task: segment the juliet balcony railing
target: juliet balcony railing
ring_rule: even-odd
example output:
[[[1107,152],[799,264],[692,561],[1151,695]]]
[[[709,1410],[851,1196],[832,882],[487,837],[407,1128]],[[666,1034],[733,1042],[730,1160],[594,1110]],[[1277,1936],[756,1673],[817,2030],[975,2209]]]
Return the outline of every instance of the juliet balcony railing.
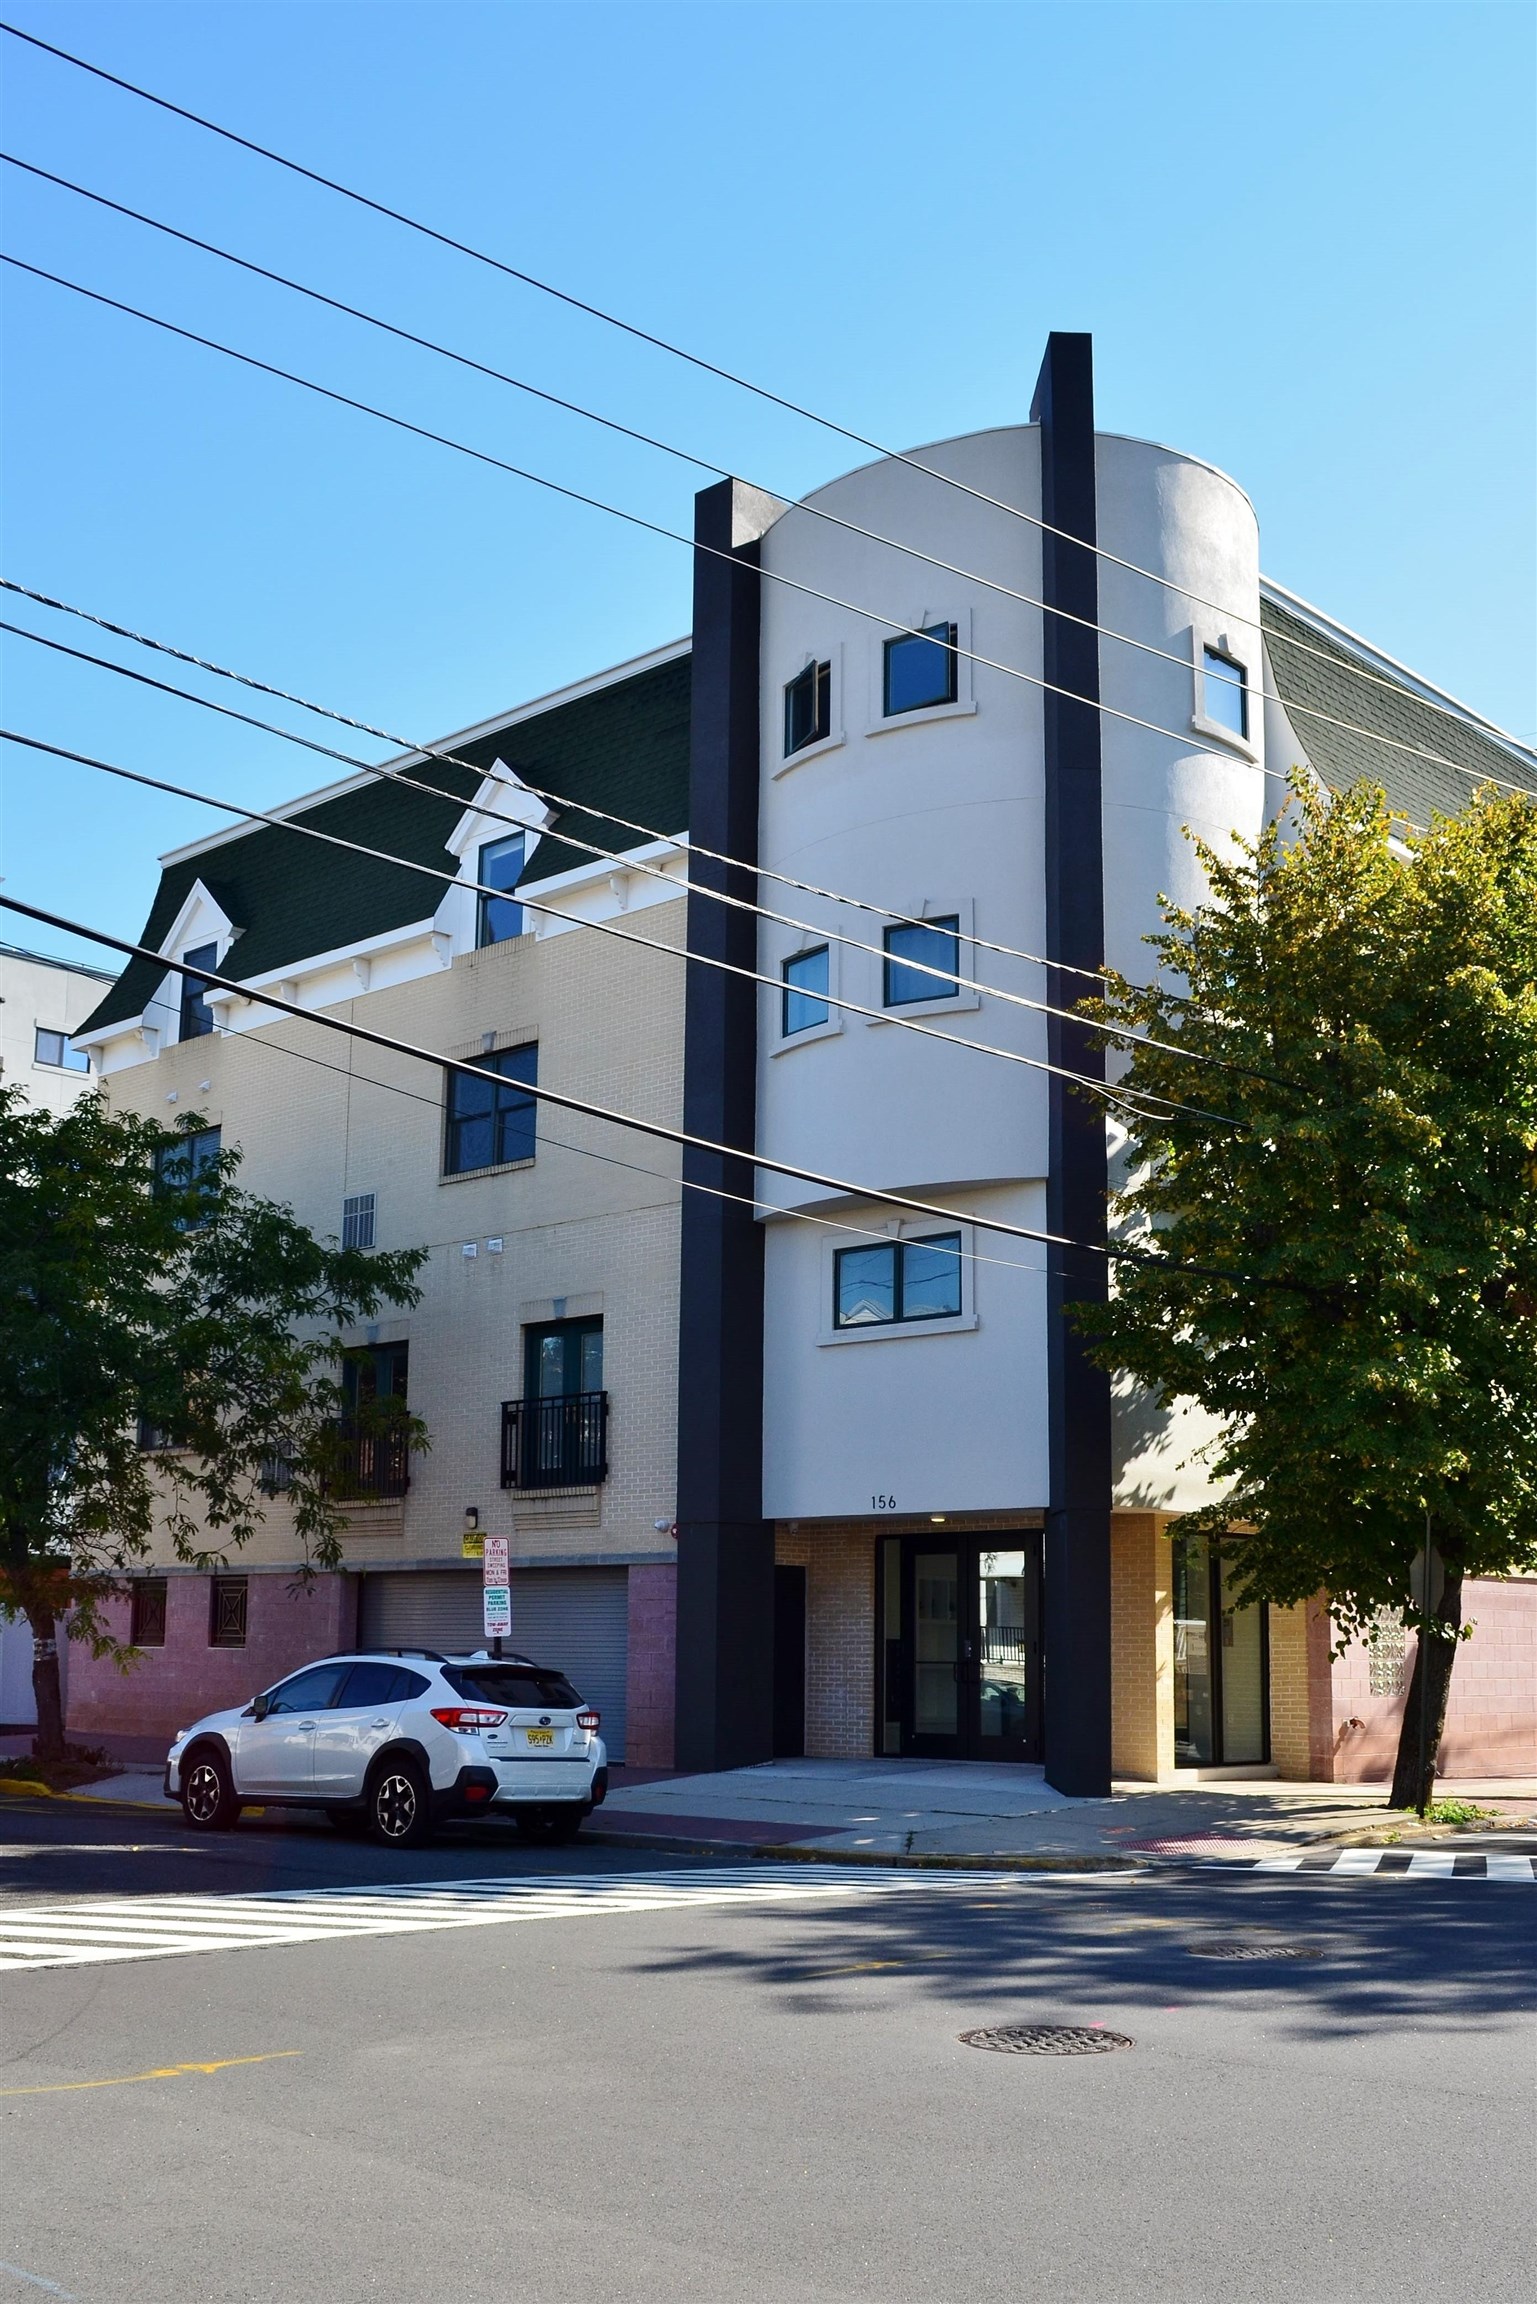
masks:
[[[327,1487],[336,1502],[369,1503],[403,1498],[410,1485],[410,1450],[408,1433],[395,1427],[370,1428],[343,1418],[338,1426],[334,1462],[328,1474]]]
[[[607,1478],[608,1394],[599,1391],[506,1401],[502,1406],[501,1487],[534,1491],[596,1487]]]

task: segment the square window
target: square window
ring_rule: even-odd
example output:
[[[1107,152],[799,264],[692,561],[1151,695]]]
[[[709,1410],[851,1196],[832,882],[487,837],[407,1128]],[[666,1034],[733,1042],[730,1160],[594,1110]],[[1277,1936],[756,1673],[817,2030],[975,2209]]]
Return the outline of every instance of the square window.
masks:
[[[923,627],[920,634],[901,635],[885,641],[883,707],[885,717],[956,702],[958,691],[958,627],[951,621]]]
[[[537,1044],[531,1043],[478,1058],[481,1070],[500,1074],[500,1082],[454,1072],[448,1079],[444,1173],[458,1174],[532,1158],[536,1147],[536,1099],[527,1091],[537,1080]]]
[[[245,1647],[247,1639],[247,1604],[248,1586],[246,1577],[215,1576],[211,1580],[209,1642],[211,1646],[224,1648]]]
[[[166,1641],[167,1583],[165,1578],[137,1578],[131,1586],[130,1644],[139,1648],[164,1646]]]
[[[1245,667],[1212,647],[1203,648],[1203,717],[1241,738],[1248,737],[1248,702]]]
[[[181,982],[179,1037],[183,1041],[211,1033],[214,1029],[214,1018],[207,1005],[208,984],[198,975],[182,975]],[[181,956],[187,967],[213,969],[217,963],[217,943],[208,943],[187,951]]]
[[[829,948],[824,945],[796,955],[782,963],[782,1036],[786,1037],[826,1023],[829,1018]]]
[[[375,1246],[375,1195],[371,1192],[344,1197],[343,1208],[342,1245],[344,1249],[366,1249]]]
[[[953,997],[959,992],[959,914],[891,927],[884,932],[884,971],[883,1004],[888,1007]],[[929,974],[926,970],[941,970],[942,974]]]
[[[522,876],[526,860],[526,835],[521,832],[480,847],[477,874],[482,891],[478,901],[477,946],[484,947],[515,938],[523,934],[523,907],[512,894]],[[498,893],[486,894],[487,888]]]
[[[961,1234],[954,1233],[864,1248],[839,1250],[835,1255],[834,1322],[835,1328],[900,1324],[961,1316]]]
[[[823,661],[810,664],[784,687],[785,723],[784,752],[786,757],[826,737],[831,728],[831,662]]]

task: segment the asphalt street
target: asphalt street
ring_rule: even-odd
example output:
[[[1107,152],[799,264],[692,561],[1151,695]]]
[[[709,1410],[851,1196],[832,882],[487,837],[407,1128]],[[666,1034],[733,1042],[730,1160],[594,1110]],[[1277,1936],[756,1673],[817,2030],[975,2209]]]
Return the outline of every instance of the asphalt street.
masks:
[[[89,1964],[0,1973],[0,2293],[95,2304],[489,2304],[524,2295],[545,2304],[976,2304],[1052,2297],[1090,2304],[1359,2304],[1529,2295],[1537,1887],[1499,1880],[1256,1874],[1189,1868],[1065,1880],[910,1874],[896,1887],[789,1868],[604,1849],[531,1850],[485,1826],[403,1858],[270,1813],[219,1839],[189,1839],[174,1818],[17,1800],[0,1804],[0,1929],[109,1934]],[[275,1895],[288,1911],[378,1913],[383,1931],[119,1960],[109,1935],[148,1898],[204,1927]],[[1130,2048],[1072,2056],[986,2053],[958,2039],[971,2027],[1038,2023],[1126,2034]],[[410,1885],[411,1927],[388,1933]]]

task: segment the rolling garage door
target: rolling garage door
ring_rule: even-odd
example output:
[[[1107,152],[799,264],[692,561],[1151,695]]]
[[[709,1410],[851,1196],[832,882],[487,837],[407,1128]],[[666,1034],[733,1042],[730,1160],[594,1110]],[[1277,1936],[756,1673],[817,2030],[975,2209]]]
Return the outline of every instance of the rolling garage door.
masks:
[[[621,1567],[565,1570],[514,1569],[512,1579],[512,1636],[505,1646],[565,1672],[583,1697],[602,1712],[602,1733],[613,1761],[624,1758],[627,1666],[627,1571]],[[413,1572],[369,1574],[363,1579],[359,1620],[361,1643],[377,1647],[420,1646],[449,1651],[483,1647],[480,1574],[474,1571],[426,1570]]]

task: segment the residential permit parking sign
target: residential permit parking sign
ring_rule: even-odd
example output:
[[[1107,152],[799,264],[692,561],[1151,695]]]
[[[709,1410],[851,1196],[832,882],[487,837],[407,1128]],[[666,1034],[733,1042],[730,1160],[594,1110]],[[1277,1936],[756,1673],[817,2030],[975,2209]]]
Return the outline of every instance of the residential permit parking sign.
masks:
[[[511,1631],[509,1540],[504,1537],[487,1536],[484,1541],[483,1568],[483,1631],[488,1639],[508,1636]]]

